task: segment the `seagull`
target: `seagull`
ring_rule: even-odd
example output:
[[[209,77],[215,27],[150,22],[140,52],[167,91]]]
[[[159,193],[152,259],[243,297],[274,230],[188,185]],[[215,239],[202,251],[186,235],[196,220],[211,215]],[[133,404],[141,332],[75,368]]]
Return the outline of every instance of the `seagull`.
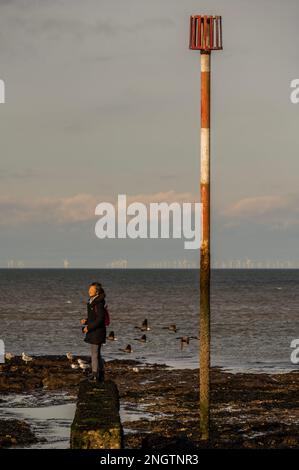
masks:
[[[79,364],[72,363],[71,366],[72,369],[78,369],[80,367]]]
[[[27,355],[23,352],[22,355],[22,359],[26,364],[31,361],[33,360],[33,358]]]
[[[69,351],[66,355],[67,359],[70,361],[72,361],[73,357],[72,353],[70,352]]]
[[[77,361],[79,365],[79,366],[84,365],[88,364],[87,363],[87,362],[79,358]]]
[[[125,347],[127,348],[121,349],[120,350],[120,351],[128,353],[132,353],[133,351],[133,350],[130,344],[129,344]]]
[[[147,339],[145,334],[144,334],[140,337],[142,338],[135,338],[136,341],[142,342],[146,342]]]
[[[115,337],[114,331],[111,331],[108,336],[107,339],[111,341],[116,341],[117,339],[117,337]]]
[[[11,352],[10,354],[9,352],[5,354],[5,359],[9,361],[13,359],[15,357]]]
[[[172,324],[167,327],[163,327],[163,329],[167,329],[171,331],[176,333],[177,332],[177,328],[175,324]]]
[[[143,331],[150,331],[150,327],[148,325],[148,321],[149,320],[145,319],[144,320],[142,323],[141,327],[139,326],[135,326],[135,328],[140,330]]]
[[[79,367],[84,371],[85,371],[90,368],[90,365],[86,363],[80,363]]]

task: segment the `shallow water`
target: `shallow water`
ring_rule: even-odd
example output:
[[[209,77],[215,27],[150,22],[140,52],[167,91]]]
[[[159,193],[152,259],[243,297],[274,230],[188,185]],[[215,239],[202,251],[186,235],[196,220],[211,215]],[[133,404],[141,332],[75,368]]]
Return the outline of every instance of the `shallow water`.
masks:
[[[45,441],[23,447],[14,446],[14,448],[49,449],[66,449],[70,447],[70,429],[76,410],[76,397],[61,393],[57,394],[56,393],[50,394],[34,393],[36,394],[23,394],[5,395],[1,396],[0,413],[0,419],[7,418],[24,420],[29,424],[39,440]],[[122,403],[120,406],[120,417],[122,423],[141,419],[156,419],[156,416],[151,413],[147,413],[146,409],[150,404],[143,405],[139,403],[137,408],[136,404]],[[124,427],[124,433],[133,432]]]
[[[88,347],[83,341],[79,319],[85,316],[85,307],[81,301],[86,301],[86,286],[97,278],[102,282],[107,293],[107,302],[110,307],[112,322],[107,331],[114,330],[119,340],[105,344],[103,351],[106,360],[124,357],[152,363],[165,363],[177,368],[198,368],[198,340],[193,340],[181,350],[178,337],[188,335],[198,336],[199,286],[198,270],[102,270],[66,269],[34,270],[0,269],[1,296],[0,301],[1,336],[5,340],[6,350],[18,354],[22,352],[38,355],[49,354],[64,354],[68,351],[78,354],[89,354]],[[212,274],[211,299],[212,365],[235,371],[247,371],[284,372],[299,367],[290,362],[291,349],[289,343],[298,336],[299,320],[299,270],[214,270]],[[146,333],[148,339],[146,343],[136,342],[142,333],[133,327],[141,324],[144,318],[148,318],[151,330]],[[135,351],[130,355],[120,352],[129,342]],[[174,333],[163,328],[174,322],[179,330]],[[16,284],[19,295],[15,296]]]
[[[1,418],[10,418],[24,420],[30,424],[34,432],[39,440],[44,440],[44,442],[39,442],[24,448],[48,449],[52,448],[59,449],[69,448],[70,444],[70,427],[74,417],[76,406],[74,398],[63,394],[54,394],[50,395],[44,394],[24,394],[18,395],[1,396],[4,402],[1,402],[0,411]]]

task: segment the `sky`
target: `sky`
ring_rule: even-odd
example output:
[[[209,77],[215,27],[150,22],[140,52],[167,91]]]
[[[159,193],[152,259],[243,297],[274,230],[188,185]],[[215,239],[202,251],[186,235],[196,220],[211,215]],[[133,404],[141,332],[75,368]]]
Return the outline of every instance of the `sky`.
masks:
[[[0,0],[0,77],[5,83],[5,104],[0,104],[0,266],[5,267],[10,260],[21,261],[27,267],[63,267],[63,259],[68,259],[71,267],[104,267],[114,260],[128,259],[128,267],[146,267],[159,261],[186,259],[191,263],[198,263],[199,251],[185,250],[183,240],[98,240],[93,232],[98,218],[94,213],[97,204],[104,201],[116,202],[118,194],[126,194],[131,201],[199,201],[200,97],[200,54],[189,50],[189,15],[194,14],[217,14],[223,17],[223,51],[212,52],[212,146],[211,150],[212,216],[212,262],[235,259],[270,260],[290,260],[299,263],[299,194],[298,190],[299,106],[290,102],[290,82],[299,76],[299,3],[295,0],[183,0],[40,0]]]

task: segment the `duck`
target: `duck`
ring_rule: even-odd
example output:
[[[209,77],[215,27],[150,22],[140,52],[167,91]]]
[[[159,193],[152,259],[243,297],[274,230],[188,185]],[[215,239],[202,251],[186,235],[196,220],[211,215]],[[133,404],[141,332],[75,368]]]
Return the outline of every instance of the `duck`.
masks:
[[[184,343],[189,344],[190,340],[190,337],[188,336],[181,336],[183,337],[179,337],[176,339],[180,339],[181,343]]]
[[[147,340],[147,338],[145,334],[144,334],[140,337],[142,338],[135,338],[134,340],[141,342],[146,342]]]
[[[181,347],[182,350],[184,345],[185,344],[189,345],[190,341],[190,340],[195,339],[199,339],[198,337],[192,336],[184,336],[180,337],[177,337],[177,339],[180,339]]]
[[[133,351],[133,350],[130,344],[129,344],[125,347],[127,348],[121,349],[119,350],[126,353],[132,353]]]
[[[143,331],[150,331],[151,328],[148,325],[148,320],[146,319],[144,319],[141,326],[135,326],[135,328],[140,330]]]
[[[168,330],[176,333],[177,332],[177,328],[175,324],[172,324],[166,327],[163,327],[163,329],[167,329]]]
[[[117,339],[117,338],[114,333],[114,331],[111,331],[108,336],[107,339],[111,341],[116,341]]]
[[[22,359],[27,365],[27,363],[32,361],[33,359],[33,358],[27,355],[23,352],[22,355]]]

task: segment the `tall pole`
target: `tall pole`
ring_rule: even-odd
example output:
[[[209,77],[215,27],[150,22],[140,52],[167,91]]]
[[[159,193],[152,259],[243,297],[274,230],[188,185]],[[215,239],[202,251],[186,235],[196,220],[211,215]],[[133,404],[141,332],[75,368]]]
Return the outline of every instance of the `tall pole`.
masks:
[[[210,402],[210,52],[202,51],[200,55],[201,61],[201,140],[200,163],[200,189],[202,208],[202,235],[200,251],[200,353],[200,424],[201,440],[209,440]]]
[[[190,41],[189,48],[193,50],[199,50],[201,53],[200,57],[201,69],[201,135],[200,158],[200,191],[202,207],[202,233],[200,251],[200,311],[199,326],[200,348],[199,396],[200,402],[200,435],[202,440],[209,440],[210,436],[210,323],[210,212],[210,80],[211,50],[222,50],[222,30],[221,17],[217,16],[209,16],[193,15],[190,19]]]

